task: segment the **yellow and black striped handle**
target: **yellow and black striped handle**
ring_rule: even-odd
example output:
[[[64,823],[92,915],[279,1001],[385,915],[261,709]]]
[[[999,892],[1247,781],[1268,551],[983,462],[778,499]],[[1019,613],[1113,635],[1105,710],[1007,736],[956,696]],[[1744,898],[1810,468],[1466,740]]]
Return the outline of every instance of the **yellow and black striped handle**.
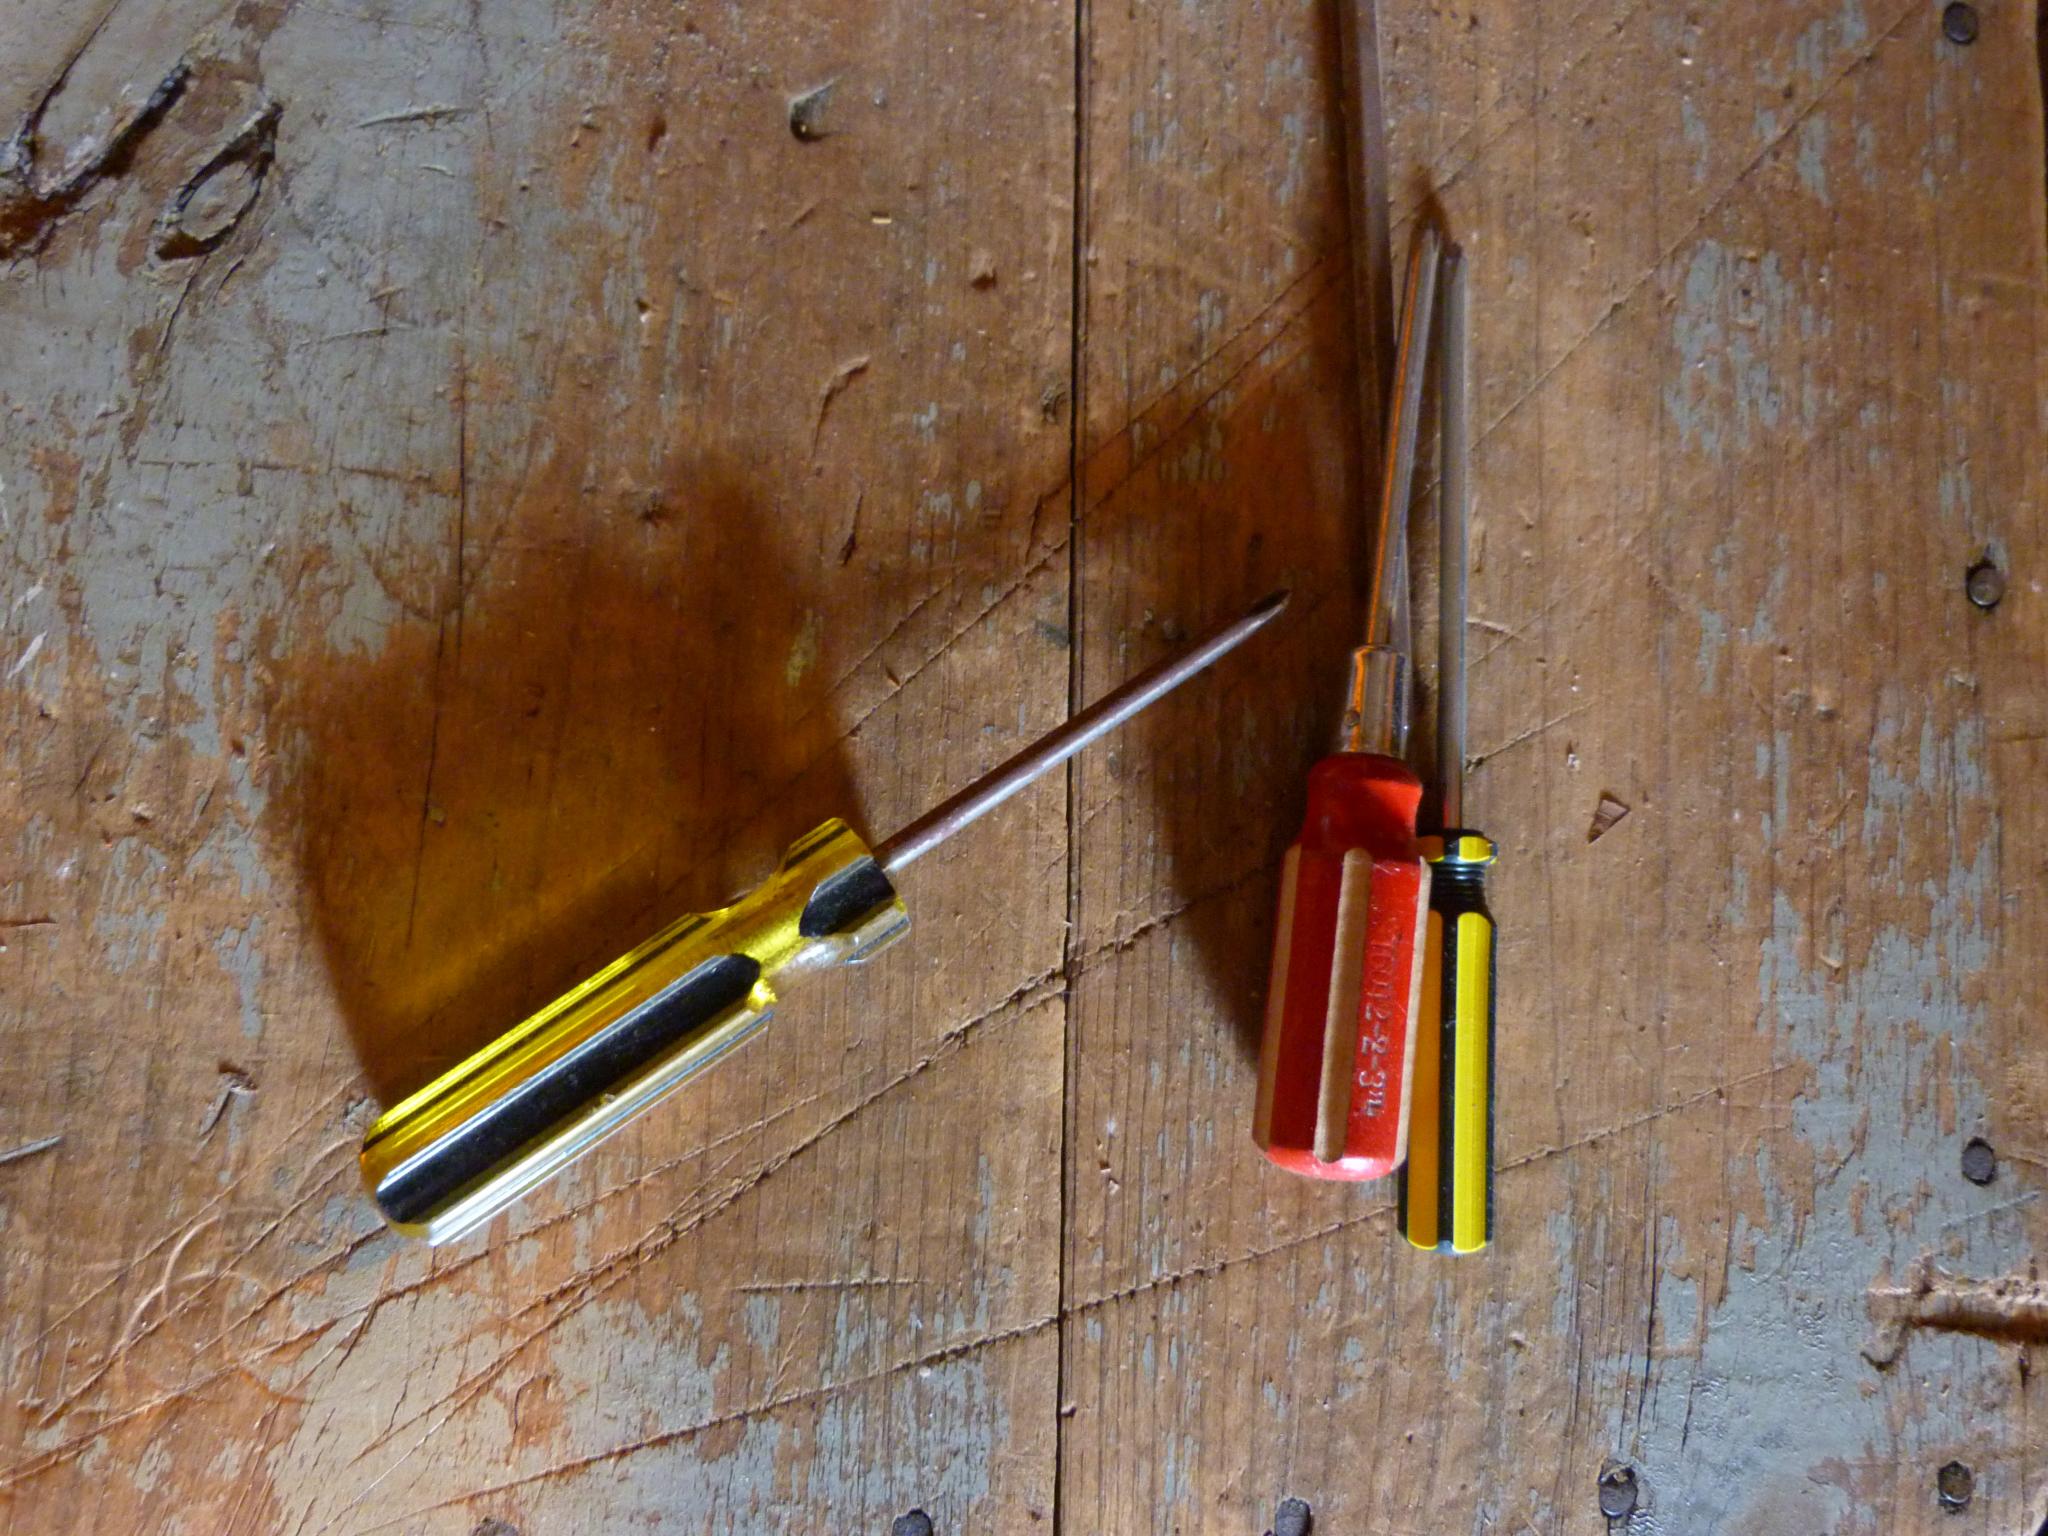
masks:
[[[779,985],[803,971],[865,960],[900,935],[909,924],[907,910],[873,853],[844,823],[831,819],[797,842],[769,880],[724,908],[680,918],[388,1111],[369,1128],[360,1159],[365,1184],[390,1225],[436,1244],[462,1237],[748,1038],[769,1019]]]
[[[1483,1249],[1493,1238],[1494,1105],[1496,972],[1494,924],[1486,903],[1485,872],[1498,853],[1493,842],[1482,834],[1459,829],[1420,840],[1433,871],[1421,1003],[1418,1016],[1408,1154],[1399,1185],[1399,1220],[1404,1234],[1413,1246],[1465,1254]]]

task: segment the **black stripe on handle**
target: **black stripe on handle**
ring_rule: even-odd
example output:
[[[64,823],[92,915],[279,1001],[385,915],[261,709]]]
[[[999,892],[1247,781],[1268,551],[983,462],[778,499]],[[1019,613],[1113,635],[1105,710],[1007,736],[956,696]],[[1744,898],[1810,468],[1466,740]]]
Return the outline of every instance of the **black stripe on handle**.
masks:
[[[551,1067],[486,1106],[460,1126],[391,1171],[376,1186],[374,1198],[392,1222],[404,1224],[424,1221],[537,1137],[546,1134],[630,1076],[745,1001],[760,976],[760,964],[746,955],[727,954],[708,959],[652,998],[569,1052]]]

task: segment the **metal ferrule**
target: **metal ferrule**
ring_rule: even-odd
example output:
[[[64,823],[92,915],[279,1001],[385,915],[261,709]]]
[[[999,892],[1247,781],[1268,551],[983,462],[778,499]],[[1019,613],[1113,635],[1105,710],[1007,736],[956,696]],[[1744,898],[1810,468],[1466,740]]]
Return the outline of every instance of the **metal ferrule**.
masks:
[[[1494,863],[1498,855],[1497,845],[1484,834],[1464,829],[1453,829],[1420,837],[1418,843],[1425,860],[1434,866],[1482,866]]]
[[[1406,655],[1391,646],[1370,645],[1354,650],[1342,730],[1344,751],[1405,759],[1410,728],[1410,662]]]

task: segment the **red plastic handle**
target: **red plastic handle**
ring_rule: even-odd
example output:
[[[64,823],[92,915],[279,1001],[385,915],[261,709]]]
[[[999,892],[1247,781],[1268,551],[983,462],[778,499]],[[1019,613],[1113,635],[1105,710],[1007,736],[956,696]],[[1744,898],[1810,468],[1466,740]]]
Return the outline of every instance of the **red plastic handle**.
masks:
[[[1356,1181],[1385,1177],[1405,1158],[1411,1074],[1430,876],[1415,839],[1422,784],[1403,762],[1367,754],[1338,754],[1318,763],[1310,773],[1305,824],[1284,865],[1261,1063],[1254,1137],[1273,1163],[1309,1177]]]

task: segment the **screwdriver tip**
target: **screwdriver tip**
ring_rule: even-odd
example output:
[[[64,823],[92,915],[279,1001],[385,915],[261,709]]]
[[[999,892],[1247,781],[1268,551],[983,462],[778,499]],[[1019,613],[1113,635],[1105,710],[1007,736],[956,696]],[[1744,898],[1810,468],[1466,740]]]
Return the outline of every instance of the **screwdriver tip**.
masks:
[[[1249,610],[1246,617],[1264,620],[1277,616],[1287,605],[1291,596],[1290,590],[1282,588],[1275,591],[1262,599]]]

